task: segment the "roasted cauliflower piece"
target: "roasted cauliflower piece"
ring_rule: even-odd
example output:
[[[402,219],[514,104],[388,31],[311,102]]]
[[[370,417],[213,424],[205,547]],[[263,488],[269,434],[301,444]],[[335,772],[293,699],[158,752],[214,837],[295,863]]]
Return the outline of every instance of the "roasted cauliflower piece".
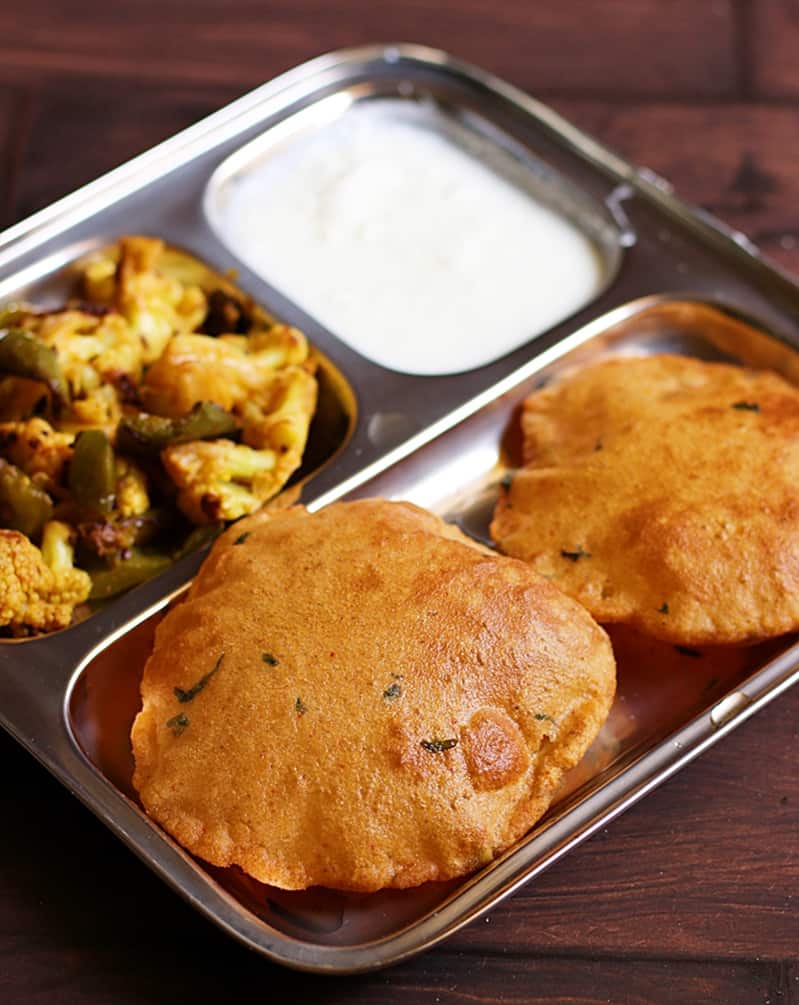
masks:
[[[105,383],[81,399],[72,401],[59,423],[62,429],[75,433],[85,429],[98,428],[106,432],[109,438],[113,437],[123,412],[122,404],[114,387]]]
[[[59,413],[59,426],[69,433],[93,427],[103,428],[112,435],[127,400],[135,399],[136,389],[141,379],[143,359],[142,343],[122,316],[113,312],[96,315],[87,311],[69,309],[45,314],[21,311],[16,312],[16,324],[54,351],[69,388],[71,402]]]
[[[227,440],[220,439],[212,441],[195,441],[166,448],[161,455],[166,470],[178,488],[178,506],[197,525],[232,520],[255,511],[282,486],[277,454],[271,451],[259,450]]]
[[[0,530],[0,625],[17,635],[60,629],[70,624],[75,606],[88,598],[91,587],[89,574],[73,566],[72,529],[66,524],[59,521],[50,521],[44,526],[41,550],[31,543],[26,536],[17,531]]]
[[[52,493],[62,480],[65,466],[72,456],[73,434],[54,429],[46,419],[34,417],[23,421],[0,423],[0,454],[23,471],[39,485]]]
[[[287,360],[306,360],[308,347],[302,334],[285,326],[275,326],[279,331],[259,333],[247,340],[237,336],[216,338],[200,335],[177,335],[148,373],[140,396],[153,413],[177,418],[188,413],[199,401],[212,401],[240,420],[244,445],[240,447],[222,440],[205,443],[190,443],[167,447],[161,454],[164,466],[179,488],[178,503],[183,512],[197,524],[233,519],[256,510],[283,486],[300,463],[316,401],[317,385],[308,365],[286,364]],[[253,351],[248,351],[250,340],[255,339]]]
[[[281,489],[300,464],[316,399],[316,384],[312,376],[299,367],[278,373],[262,400],[263,412],[254,401],[248,402],[248,419],[251,424],[244,429],[245,444],[236,444],[229,440],[195,441],[165,448],[161,455],[164,466],[178,488],[178,505],[185,515],[196,524],[233,520],[254,512]],[[275,411],[267,410],[271,401]]]
[[[257,390],[240,402],[233,410],[241,422],[244,443],[256,449],[274,451],[279,457],[279,467],[286,479],[300,463],[305,446],[311,419],[316,408],[317,386],[315,378],[303,367],[291,366],[277,372]]]
[[[210,335],[182,334],[174,336],[161,356],[149,369],[140,390],[140,397],[147,412],[170,418],[180,418],[189,413],[197,402],[210,401],[228,411],[265,377],[273,372],[270,366],[263,373],[257,361],[252,359],[242,350]]]
[[[138,385],[142,375],[143,347],[140,339],[122,315],[111,311],[100,315],[77,309],[68,309],[49,313],[21,312],[18,316],[18,325],[55,351],[73,398],[81,398],[107,383],[116,387],[123,397]]]
[[[137,236],[121,238],[114,248],[91,259],[86,265],[84,275],[84,294],[92,301],[114,307],[125,318],[140,341],[143,363],[147,365],[157,360],[174,334],[195,330],[207,315],[207,297],[198,285],[185,283],[159,270],[159,261],[164,253],[164,242],[158,239]]]
[[[210,401],[229,411],[268,384],[280,368],[305,362],[308,356],[307,342],[301,331],[286,325],[275,325],[272,329],[247,336],[230,335],[216,338],[200,334],[181,334],[173,338],[162,355],[148,371],[139,394],[145,407],[151,413],[174,418],[185,416],[197,402]]]
[[[299,329],[289,325],[276,323],[267,329],[254,331],[249,336],[235,335],[221,335],[220,341],[237,347],[252,357],[257,358],[261,366],[275,369],[302,363],[308,358],[308,345],[306,337]]]
[[[212,402],[231,413],[241,424],[243,447],[221,440],[206,443],[186,443],[165,448],[161,454],[164,466],[179,488],[178,505],[195,524],[229,520],[254,511],[281,488],[300,463],[316,402],[317,384],[307,360],[308,350],[304,335],[289,326],[275,325],[272,329],[246,337],[233,335],[217,338],[193,334],[175,336],[159,360],[148,371],[140,396],[150,412],[175,419],[187,415],[198,402]]]

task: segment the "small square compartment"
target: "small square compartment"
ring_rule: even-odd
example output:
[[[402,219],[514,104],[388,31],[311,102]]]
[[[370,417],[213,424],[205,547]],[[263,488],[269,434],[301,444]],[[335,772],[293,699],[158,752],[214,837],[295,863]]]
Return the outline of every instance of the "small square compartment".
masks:
[[[224,161],[210,180],[205,197],[206,214],[213,229],[229,250],[356,352],[387,369],[415,375],[447,375],[482,367],[514,351],[588,305],[605,290],[618,269],[622,251],[618,231],[607,210],[519,142],[471,110],[425,97],[359,97],[351,92],[337,92],[278,123]]]

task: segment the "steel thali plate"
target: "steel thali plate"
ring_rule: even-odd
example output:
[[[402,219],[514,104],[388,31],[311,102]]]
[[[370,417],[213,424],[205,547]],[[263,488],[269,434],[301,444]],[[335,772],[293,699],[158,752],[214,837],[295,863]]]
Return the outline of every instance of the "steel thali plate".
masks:
[[[57,298],[76,256],[125,232],[150,232],[191,251],[220,271],[236,268],[239,285],[276,315],[298,325],[351,383],[358,401],[357,419],[347,444],[303,486],[302,501],[315,509],[337,498],[373,495],[410,499],[445,515],[482,539],[500,478],[514,464],[513,419],[523,396],[558,370],[610,354],[673,351],[773,368],[798,383],[799,291],[787,276],[761,260],[751,244],[676,200],[660,181],[626,163],[514,88],[435,51],[413,46],[368,47],[322,57],[284,76],[0,236],[0,298]],[[606,241],[607,286],[591,304],[538,339],[480,370],[434,380],[387,372],[356,354],[245,267],[219,240],[205,210],[232,167],[247,160],[246,143],[264,144],[265,131],[303,112],[309,117],[334,95],[345,95],[340,107],[375,97],[414,102],[494,145],[544,179],[555,202],[563,198],[600,243]],[[167,603],[182,592],[203,557],[198,553],[78,625],[49,637],[0,645],[0,721],[171,886],[224,930],[270,958],[301,969],[339,973],[366,970],[396,962],[439,941],[530,879],[796,681],[799,654],[791,639],[698,661],[666,647],[645,657],[619,643],[620,688],[610,721],[543,821],[521,842],[479,873],[462,881],[362,897],[317,890],[293,895],[263,887],[234,870],[214,870],[192,859],[142,813],[130,785],[129,726],[136,709],[138,680],[154,625]],[[668,666],[669,674],[643,671],[643,667]]]

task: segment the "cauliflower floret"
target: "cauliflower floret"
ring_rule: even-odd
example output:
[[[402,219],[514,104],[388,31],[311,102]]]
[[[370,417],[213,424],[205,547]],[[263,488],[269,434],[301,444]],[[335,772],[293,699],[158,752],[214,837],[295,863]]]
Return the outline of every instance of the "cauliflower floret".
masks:
[[[59,521],[50,521],[44,527],[41,552],[20,532],[0,529],[0,624],[18,635],[33,632],[51,631],[65,627],[71,622],[74,607],[88,598],[92,583],[87,573],[74,567],[70,526]]]
[[[196,525],[232,520],[255,511],[281,486],[277,465],[277,455],[269,451],[261,451],[227,440],[222,439],[211,441],[195,441],[166,448],[161,454],[164,466],[178,488],[178,506]]]
[[[228,440],[196,441],[164,448],[161,455],[165,468],[178,487],[178,506],[196,524],[230,520],[254,512],[281,489],[301,461],[316,400],[316,383],[313,377],[300,367],[291,367],[277,373],[258,397],[248,400],[242,408],[245,444],[237,445]]]
[[[21,326],[55,351],[73,397],[80,398],[107,383],[116,386],[123,395],[138,384],[141,378],[143,357],[143,348],[139,338],[121,314],[110,312],[99,316],[76,308],[44,314],[31,313],[24,316]]]
[[[311,419],[316,408],[317,386],[315,378],[301,366],[291,366],[272,374],[258,390],[242,400],[233,410],[242,423],[243,439],[246,444],[260,450],[265,449],[272,450],[279,455],[281,468],[288,476],[300,462],[306,441]]]
[[[55,430],[47,421],[41,418],[32,418],[25,421],[0,423],[0,453],[31,477],[42,487],[51,492],[61,482],[65,464],[71,459],[74,438],[72,434]]]
[[[255,386],[263,378],[256,361],[251,360],[244,352],[220,339],[198,334],[179,334],[172,339],[162,355],[149,369],[140,390],[140,396],[146,410],[154,414],[172,418],[179,418],[188,413],[197,402],[210,401],[229,411],[235,403],[245,397],[251,385]],[[264,376],[271,373],[271,368],[267,368]]]
[[[122,413],[122,405],[114,388],[107,384],[99,387],[79,400],[73,400],[61,417],[59,423],[62,429],[75,433],[84,429],[99,428],[106,432],[109,438],[113,438]]]
[[[35,480],[37,484],[51,492],[61,482],[65,464],[71,459],[74,438],[72,434],[55,430],[47,421],[41,418],[32,418],[25,421],[0,423],[0,453]]]
[[[123,237],[113,249],[92,259],[86,267],[84,274],[84,291],[91,301],[113,305],[127,320],[140,341],[145,365],[157,360],[174,333],[192,331],[200,325],[207,313],[207,298],[200,287],[167,275],[157,267],[164,253],[164,243],[158,239],[143,237]]]
[[[282,487],[300,463],[316,403],[317,385],[308,365],[286,364],[288,360],[306,360],[308,348],[303,335],[285,325],[243,340],[238,336],[212,338],[202,335],[178,335],[172,340],[160,359],[150,369],[140,395],[151,412],[174,418],[185,416],[198,401],[211,401],[233,414],[242,423],[243,447],[221,440],[167,447],[160,455],[168,472],[179,487],[178,505],[195,524],[233,519],[256,510]]]
[[[254,331],[249,336],[235,335],[221,335],[220,341],[235,346],[259,362],[260,366],[274,369],[303,363],[308,358],[308,346],[306,336],[298,329],[289,325],[275,323],[269,329]]]
[[[230,411],[269,384],[279,368],[303,363],[307,359],[308,349],[304,335],[296,329],[285,325],[275,325],[272,329],[249,336],[224,336],[216,338],[200,334],[184,334],[175,336],[160,357],[149,370],[139,392],[145,408],[152,413],[177,419],[188,413],[198,401],[211,401]]]
[[[120,516],[125,517],[137,516],[145,513],[150,507],[146,476],[142,469],[130,459],[117,456],[116,461],[116,474],[117,478],[115,495],[116,503],[116,508]]]

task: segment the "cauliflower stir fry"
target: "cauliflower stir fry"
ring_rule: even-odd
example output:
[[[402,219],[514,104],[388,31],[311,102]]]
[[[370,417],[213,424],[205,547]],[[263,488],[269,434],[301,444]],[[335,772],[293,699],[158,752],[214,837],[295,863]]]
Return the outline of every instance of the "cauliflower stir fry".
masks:
[[[41,311],[27,305],[11,305],[0,311],[0,633],[19,635],[53,630],[70,624],[76,605],[108,597],[153,575],[227,521],[255,511],[280,490],[300,464],[316,405],[317,386],[305,336],[293,327],[274,323],[250,300],[188,256],[147,237],[125,237],[82,263],[75,298],[59,310]]]

